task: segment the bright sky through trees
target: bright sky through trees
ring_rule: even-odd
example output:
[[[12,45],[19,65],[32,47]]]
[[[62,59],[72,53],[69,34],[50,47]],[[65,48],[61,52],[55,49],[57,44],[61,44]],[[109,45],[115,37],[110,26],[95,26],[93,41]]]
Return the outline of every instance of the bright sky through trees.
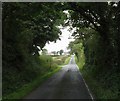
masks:
[[[52,42],[48,43],[50,44],[47,43],[44,48],[48,50],[48,52],[54,51],[58,51],[62,49],[65,51],[69,51],[67,49],[69,42],[74,40],[72,36],[71,38],[71,35],[73,31],[71,31],[71,32],[67,30],[70,28],[66,27],[68,28],[61,29],[62,33],[61,38],[60,36],[61,40],[57,40],[56,43]],[[69,38],[70,36],[70,40]]]

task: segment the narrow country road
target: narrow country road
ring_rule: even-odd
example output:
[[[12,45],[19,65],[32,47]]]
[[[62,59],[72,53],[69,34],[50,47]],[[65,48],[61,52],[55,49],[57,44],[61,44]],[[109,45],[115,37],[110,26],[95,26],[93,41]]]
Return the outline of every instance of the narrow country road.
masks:
[[[71,58],[69,64],[62,67],[62,69],[47,80],[35,90],[29,94],[29,95],[24,98],[26,99],[90,99],[92,100],[91,94],[90,94],[88,89],[85,84],[83,79],[78,69],[74,59],[74,56],[71,56]]]

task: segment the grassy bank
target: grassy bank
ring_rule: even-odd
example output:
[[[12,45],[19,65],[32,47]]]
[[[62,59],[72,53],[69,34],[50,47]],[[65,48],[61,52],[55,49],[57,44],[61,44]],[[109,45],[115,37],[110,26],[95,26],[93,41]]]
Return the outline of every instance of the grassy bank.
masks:
[[[77,64],[80,70],[82,70],[85,63],[85,59],[84,55],[81,55],[80,58],[80,63],[76,56],[75,57],[76,64]]]
[[[55,63],[60,66],[67,65],[68,64],[70,59],[70,55],[63,55],[61,56],[52,56],[54,63]]]
[[[35,80],[30,83],[26,84],[19,89],[12,93],[7,96],[6,96],[2,99],[20,99],[27,95],[28,94],[33,90],[39,86],[41,84],[55,73],[60,70],[61,67],[57,67],[55,70],[47,73],[42,76],[41,75],[36,78]]]
[[[17,70],[16,68],[11,69],[12,67],[9,69],[10,68],[4,69],[3,70],[3,75],[4,73],[3,80],[3,99],[19,99],[26,95],[32,90],[38,86],[36,85],[40,85],[42,82],[43,81],[48,78],[58,70],[59,66],[55,63],[54,62],[51,56],[41,55],[38,57],[31,57],[27,58],[26,62],[24,66],[25,67],[21,67],[21,70]]]
[[[98,81],[94,75],[94,72],[89,69],[88,69],[84,66],[85,62],[85,60],[84,56],[81,57],[79,62],[76,57],[75,55],[75,60],[78,66],[80,71],[82,74],[82,75],[84,78],[90,90],[91,91],[94,98],[97,99],[101,100],[101,101],[105,99],[114,99],[118,98],[118,92],[119,92],[117,88],[117,85],[116,87],[114,86],[118,84],[113,85],[112,87],[107,87],[107,82],[103,79],[105,78],[103,77],[102,76],[100,81],[99,79]],[[103,80],[104,80],[104,84],[103,83],[101,80]],[[111,76],[110,79],[112,79]]]
[[[118,88],[117,90],[114,84],[113,86],[108,88],[107,86],[106,88],[107,82],[105,86],[102,82],[101,82],[95,79],[96,78],[92,76],[91,73],[90,73],[86,71],[82,71],[82,74],[91,91],[92,91],[92,95],[93,95],[95,99],[100,99],[98,100],[104,101],[104,99],[117,99],[118,97]]]
[[[4,101],[6,99],[8,100],[9,99],[13,100],[11,99],[21,99],[27,95],[33,90],[43,83],[46,80],[50,77],[55,73],[60,70],[63,64],[67,64],[69,61],[70,57],[68,56],[56,56],[54,57],[46,55],[41,55],[37,60],[33,62],[34,64],[34,66],[31,72],[30,71],[31,68],[29,64],[26,71],[27,72],[20,72],[17,76],[17,71],[11,71],[10,70],[11,74],[7,74],[10,75],[6,77],[6,78],[11,80],[15,82],[15,85],[14,83],[12,87],[12,83],[10,83],[10,86],[7,85],[7,81],[4,81],[4,84],[6,85],[3,86],[5,90],[6,90],[6,92],[4,91],[5,92],[3,97]],[[16,79],[19,74],[19,76],[23,75],[23,79],[21,82],[20,77],[17,79]],[[35,73],[36,74],[34,78],[30,75],[33,75],[34,71]],[[10,89],[6,89],[5,87],[9,87],[9,88]],[[13,72],[13,74],[11,73]]]
[[[67,65],[69,62],[71,57],[69,56],[68,56],[65,61],[64,65]]]

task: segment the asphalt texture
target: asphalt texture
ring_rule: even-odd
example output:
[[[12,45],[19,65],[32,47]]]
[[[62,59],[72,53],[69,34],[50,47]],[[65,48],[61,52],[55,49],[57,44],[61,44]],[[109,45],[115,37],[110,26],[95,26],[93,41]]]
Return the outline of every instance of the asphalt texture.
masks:
[[[69,64],[62,67],[61,70],[56,73],[51,77],[41,84],[38,88],[33,91],[27,96],[23,99],[92,99],[90,95],[89,91],[85,84],[83,79],[78,69],[74,59],[74,57],[72,54]]]

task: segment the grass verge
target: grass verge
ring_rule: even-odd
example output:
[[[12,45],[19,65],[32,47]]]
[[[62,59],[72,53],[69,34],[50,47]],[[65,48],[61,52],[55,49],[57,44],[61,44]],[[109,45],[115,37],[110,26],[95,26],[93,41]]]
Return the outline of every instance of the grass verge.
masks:
[[[70,59],[70,56],[69,55],[65,56],[67,55],[63,55],[61,56],[57,56],[53,57],[55,56],[51,57],[53,58],[53,62],[62,67],[63,66],[68,64]]]
[[[81,61],[79,62],[76,57],[75,55],[75,60],[83,77],[85,80],[92,94],[94,99],[99,99],[100,101],[104,101],[106,98],[107,101],[111,99],[115,99],[114,100],[118,98],[118,89],[115,88],[113,84],[113,87],[109,88],[111,87],[107,88],[104,86],[107,84],[104,85],[99,81],[93,77],[93,72],[88,69],[83,68],[84,64],[84,59],[81,58]],[[104,82],[106,82],[105,80]]]
[[[10,94],[4,97],[3,96],[3,100],[6,100],[4,101],[11,99],[21,99],[31,92],[33,90],[39,86],[41,84],[55,73],[61,69],[60,65],[58,68],[53,71],[49,72],[42,76],[37,77],[34,81],[30,83],[25,85],[19,89],[17,91]]]
[[[79,70],[82,70],[85,63],[85,59],[83,55],[82,57],[81,55],[80,62],[78,60],[76,56],[75,55],[75,59],[77,66],[78,64]]]
[[[91,93],[92,93],[93,99],[94,97],[94,95],[91,89],[91,85],[92,86],[89,82],[94,82],[92,81],[93,79],[92,80],[86,72],[86,75],[84,75],[85,73],[83,71],[83,67],[85,63],[85,59],[83,55],[81,58],[81,61],[78,61],[77,57],[75,55],[75,61],[79,68],[79,72],[80,71],[82,75],[85,80],[85,81],[87,84]],[[88,77],[89,77],[89,78],[88,79]]]
[[[49,57],[51,56],[47,56],[47,58],[45,55],[41,55],[43,56],[40,56],[41,66],[42,71],[44,70],[44,73],[45,74],[39,74],[38,72],[38,76],[34,79],[33,80],[32,82],[24,84],[24,85],[13,92],[5,96],[3,96],[3,100],[7,101],[5,100],[21,99],[25,97],[27,95],[33,90],[36,88],[46,80],[59,70],[60,70],[60,69],[63,65],[68,64],[69,60],[70,60],[70,56],[57,56],[55,59],[51,60],[53,59]],[[58,64],[59,62],[60,60],[61,65]],[[58,59],[59,61],[55,61]],[[46,68],[45,71],[44,69],[45,68]],[[49,69],[51,70],[46,70]],[[42,68],[43,66],[44,68]],[[59,68],[56,68],[57,67]]]
[[[84,78],[86,81],[86,82],[88,85],[91,91],[93,96],[95,99],[99,99],[100,101],[104,101],[105,99],[109,100],[107,99],[116,99],[117,97],[116,90],[114,93],[114,90],[109,89],[105,88],[105,86],[100,82],[95,79],[94,78],[94,77],[87,72],[86,71],[82,71],[82,74]]]
[[[65,60],[64,66],[65,65],[67,65],[69,63],[71,56],[68,56]]]

